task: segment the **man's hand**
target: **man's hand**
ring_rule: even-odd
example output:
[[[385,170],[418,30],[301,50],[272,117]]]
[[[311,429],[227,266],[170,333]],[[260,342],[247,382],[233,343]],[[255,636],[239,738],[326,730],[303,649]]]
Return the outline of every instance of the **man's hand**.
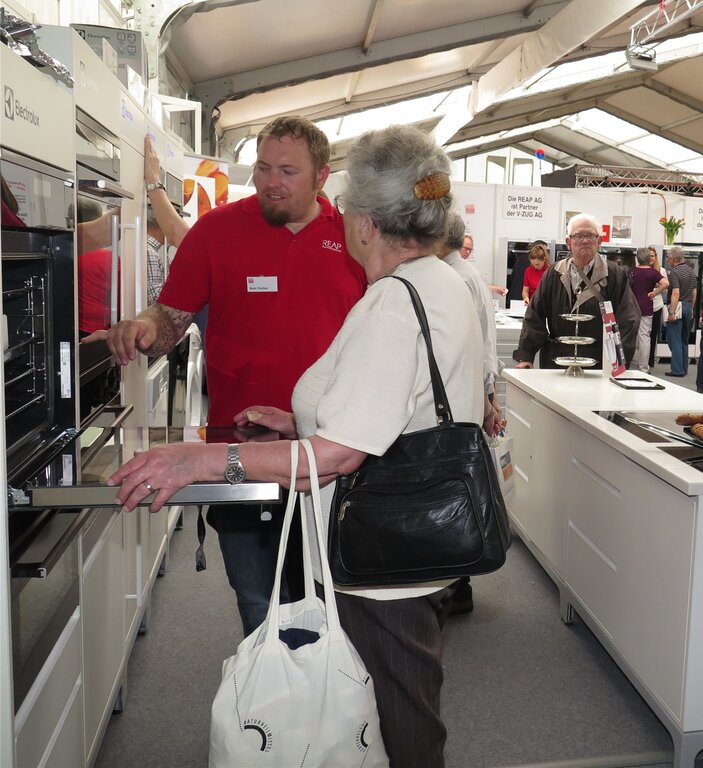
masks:
[[[516,364],[515,368],[524,369],[532,369],[533,367],[533,363],[527,361],[523,361]]]
[[[157,325],[152,319],[138,319],[121,321],[107,330],[99,330],[82,339],[80,343],[90,343],[100,340],[104,340],[118,364],[126,365],[137,357],[137,351],[145,352],[156,342],[158,333]]]

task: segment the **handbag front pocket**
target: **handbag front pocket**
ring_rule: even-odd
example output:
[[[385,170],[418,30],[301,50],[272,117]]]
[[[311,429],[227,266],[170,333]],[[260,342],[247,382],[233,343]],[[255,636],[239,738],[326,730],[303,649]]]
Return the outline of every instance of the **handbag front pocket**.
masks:
[[[464,568],[481,559],[484,551],[484,537],[483,522],[472,486],[462,476],[450,476],[424,485],[384,486],[352,488],[344,497],[339,509],[337,523],[340,563],[349,574],[362,579],[382,572],[387,578],[387,583],[402,583],[410,562],[417,580],[418,571],[426,570],[429,578],[437,578],[445,570],[448,578],[459,568]],[[461,552],[460,563],[456,552]]]

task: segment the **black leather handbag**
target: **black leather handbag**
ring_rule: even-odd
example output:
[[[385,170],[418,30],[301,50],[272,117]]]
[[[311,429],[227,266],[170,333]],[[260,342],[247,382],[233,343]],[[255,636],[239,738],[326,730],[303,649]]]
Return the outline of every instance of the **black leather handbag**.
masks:
[[[401,435],[381,458],[369,455],[355,473],[338,477],[330,515],[328,545],[331,572],[335,583],[346,586],[378,586],[437,581],[493,572],[504,564],[510,543],[508,516],[489,449],[479,424],[453,422],[445,390],[432,349],[429,327],[421,300],[412,284],[402,278],[392,276],[406,284],[426,343],[438,426]]]

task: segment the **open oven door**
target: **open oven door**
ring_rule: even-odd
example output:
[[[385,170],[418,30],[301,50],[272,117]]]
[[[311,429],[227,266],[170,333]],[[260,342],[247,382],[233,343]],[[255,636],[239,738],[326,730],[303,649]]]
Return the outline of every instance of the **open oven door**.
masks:
[[[230,427],[124,427],[122,423],[130,411],[120,407],[118,418],[111,419],[111,409],[105,409],[99,418],[79,434],[73,444],[64,447],[54,461],[58,468],[56,472],[44,472],[28,481],[21,488],[9,488],[10,507],[17,511],[21,509],[119,507],[116,497],[119,488],[106,485],[107,478],[138,451],[144,451],[159,445],[184,442],[199,443],[222,442],[239,442],[243,439],[275,439],[278,434],[243,436]],[[169,505],[279,502],[281,497],[280,485],[270,482],[248,482],[232,485],[223,480],[217,482],[193,483],[174,494],[169,501]],[[147,507],[153,499],[153,494],[142,502]],[[75,471],[66,471],[66,467],[75,464]]]

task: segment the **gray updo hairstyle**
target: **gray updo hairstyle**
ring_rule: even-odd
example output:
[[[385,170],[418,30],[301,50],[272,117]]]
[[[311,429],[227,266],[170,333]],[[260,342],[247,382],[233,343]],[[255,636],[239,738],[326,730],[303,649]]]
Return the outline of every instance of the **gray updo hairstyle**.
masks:
[[[452,197],[450,193],[435,200],[423,200],[416,197],[414,190],[416,183],[430,174],[438,172],[449,175],[451,167],[449,158],[428,135],[410,126],[393,125],[385,129],[367,132],[359,137],[350,148],[348,159],[348,176],[344,204],[359,213],[369,215],[389,242],[405,245],[415,242],[423,248],[445,238],[447,217],[451,207]]]

